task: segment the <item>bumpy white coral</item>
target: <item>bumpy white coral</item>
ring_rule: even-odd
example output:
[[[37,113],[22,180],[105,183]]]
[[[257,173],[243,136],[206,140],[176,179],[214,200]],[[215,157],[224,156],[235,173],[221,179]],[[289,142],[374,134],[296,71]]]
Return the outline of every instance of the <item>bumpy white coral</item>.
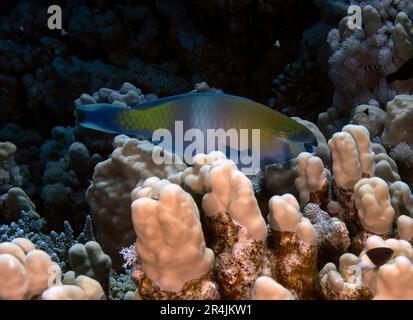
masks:
[[[393,251],[393,255],[390,259],[385,265],[391,263],[397,257],[402,256],[408,258],[412,263],[413,259],[413,249],[409,242],[402,240],[393,239],[393,238],[385,240],[378,236],[370,236],[367,240],[364,248],[361,253],[359,257],[361,261],[360,265],[362,267],[363,284],[368,287],[373,294],[377,294],[377,279],[378,273],[383,266],[378,269],[374,265],[365,252],[372,249],[377,248],[391,248]]]
[[[384,180],[389,184],[400,180],[401,178],[398,172],[398,168],[396,162],[389,156],[385,153],[380,153],[375,155],[375,176],[382,178]]]
[[[89,277],[82,275],[75,278],[75,275],[73,271],[70,271],[66,273],[64,278],[61,284],[51,287],[42,293],[41,298],[43,300],[100,300],[105,298],[105,295],[101,286],[97,281]]]
[[[385,125],[385,129],[382,136],[383,143],[388,145],[395,146],[403,142],[412,145],[413,143],[413,129],[412,125],[413,121],[413,96],[407,95],[397,95],[392,101],[388,102],[387,107],[387,113]]]
[[[130,194],[137,184],[142,183],[146,179],[153,176],[164,178],[179,182],[181,172],[186,168],[177,157],[165,151],[163,157],[170,159],[172,164],[156,165],[153,161],[152,154],[157,147],[146,141],[142,141],[122,135],[116,137],[113,144],[115,148],[110,158],[96,165],[93,177],[93,182],[86,192],[86,196],[93,216],[96,229],[96,236],[103,249],[112,259],[115,268],[120,267],[121,263],[119,253],[120,249],[129,245],[135,240],[135,236],[130,217]]]
[[[107,88],[102,88],[95,92],[92,96],[88,94],[82,94],[75,102],[76,105],[84,104],[107,103],[115,104],[121,106],[125,107],[130,106],[135,107],[142,103],[146,100],[140,89],[135,87],[132,83],[125,82],[122,86],[119,91]]]
[[[46,252],[39,250],[35,250],[33,245],[29,240],[20,238],[10,242],[5,242],[0,245],[0,299],[14,299],[18,300],[29,299],[39,295],[49,287],[60,281],[60,275],[61,271],[58,265],[52,261],[50,257]]]
[[[409,300],[413,299],[413,266],[411,262],[408,258],[401,256],[395,258],[392,262],[385,265],[380,268],[377,275],[377,281],[376,294],[373,299],[378,300]]]
[[[268,220],[270,225],[273,230],[284,232],[295,232],[297,225],[301,219],[301,215],[299,211],[299,205],[295,197],[291,194],[287,194],[282,196],[275,196],[270,199],[269,203],[269,207],[270,213],[268,216]]]
[[[393,38],[394,42],[393,55],[393,59],[396,65],[400,67],[404,63],[413,56],[413,27],[411,22],[408,16],[405,12],[400,12],[397,16],[395,22],[395,26],[393,30]]]
[[[326,187],[327,181],[327,173],[324,167],[323,162],[319,157],[315,157],[308,153],[301,153],[297,158],[297,170],[298,176],[295,181],[295,185],[300,195],[300,203],[303,205],[307,204],[310,201],[312,193],[322,192],[323,186],[328,191]]]
[[[287,289],[278,283],[270,277],[266,276],[262,276],[257,279],[254,286],[252,294],[252,300],[293,300],[295,299],[291,292]]]
[[[355,125],[362,125],[366,127],[369,131],[371,137],[380,137],[384,129],[385,118],[386,116],[386,112],[380,108],[376,106],[370,105],[360,105],[355,109],[353,117],[351,123]]]
[[[413,214],[413,196],[409,186],[405,182],[398,181],[390,185],[391,203],[395,211],[396,218],[401,215],[405,215],[412,216]]]
[[[273,278],[292,292],[297,297],[301,299],[310,299],[314,294],[316,283],[317,236],[314,227],[308,219],[303,217],[299,211],[299,205],[296,199],[290,193],[282,196],[275,196],[270,199],[269,204],[269,214],[268,218],[272,231],[272,235],[274,243],[273,250],[269,250],[269,259]]]
[[[374,162],[374,153],[371,149],[370,144],[370,139],[368,130],[362,126],[348,125],[343,128],[342,132],[334,134],[332,138],[329,142],[329,146],[332,154],[333,162],[333,168],[334,180],[338,186],[347,189],[352,189],[359,180],[364,176],[373,176],[375,167]]]
[[[331,300],[359,300],[370,299],[372,295],[368,288],[363,283],[361,269],[357,266],[360,262],[360,258],[352,254],[346,253],[339,258],[339,269],[332,263],[326,264],[319,274],[321,287],[322,292],[326,299]]]
[[[132,196],[132,220],[137,237],[136,242],[136,249],[144,274],[159,286],[161,290],[177,292],[181,290],[186,282],[201,278],[211,270],[214,262],[214,254],[211,249],[206,248],[197,207],[190,195],[183,190],[180,186],[173,184],[166,180],[160,180],[156,178],[149,178],[144,184],[133,191]]]
[[[226,159],[226,156],[221,152],[216,151],[208,154],[209,155],[202,154],[198,154],[194,156],[193,161],[193,166],[186,169],[183,174],[183,178],[185,183],[193,192],[202,194],[206,192],[206,185],[205,183],[206,177],[210,170],[213,163],[219,160]]]
[[[388,187],[386,182],[380,178],[375,177],[373,178],[363,179],[358,182],[355,187],[355,203],[360,221],[364,229],[375,234],[379,234],[381,235],[389,233],[391,231],[394,217],[394,210],[391,206]]]
[[[413,238],[413,219],[410,217],[403,215],[402,215],[398,218],[397,223],[397,228],[398,238],[405,241],[412,242]]]
[[[229,160],[222,159],[215,162],[211,167],[206,177],[205,184],[208,192],[203,198],[202,203],[202,207],[207,217],[212,217],[220,213],[228,213],[234,221],[247,229],[249,235],[256,240],[265,241],[267,234],[266,224],[262,216],[255,197],[251,181],[242,173],[238,170],[233,162]]]
[[[316,245],[317,241],[316,233],[314,228],[310,221],[302,216],[302,215],[299,211],[299,205],[295,197],[289,194],[281,196],[275,196],[270,199],[269,204],[269,208],[270,212],[268,216],[268,220],[272,230],[283,232],[287,232],[296,233],[300,240],[311,245]]]

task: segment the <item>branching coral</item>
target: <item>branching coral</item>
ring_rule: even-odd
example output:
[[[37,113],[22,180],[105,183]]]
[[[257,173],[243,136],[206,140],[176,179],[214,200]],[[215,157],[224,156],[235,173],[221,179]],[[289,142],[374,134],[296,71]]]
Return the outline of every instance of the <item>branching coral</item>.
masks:
[[[396,4],[392,1],[378,1],[374,0],[360,1],[352,1],[352,4],[360,5],[363,9],[364,30],[349,30],[347,24],[349,17],[344,18],[341,22],[338,29],[333,29],[328,36],[328,40],[332,53],[329,60],[330,68],[330,76],[336,88],[334,103],[335,108],[347,114],[359,104],[368,103],[370,99],[374,99],[383,104],[394,97],[398,93],[404,93],[410,82],[398,82],[393,85],[386,84],[385,76],[399,68],[412,55],[413,49],[412,41],[413,35],[411,24],[408,16],[413,13],[412,8],[408,1],[401,1]]]

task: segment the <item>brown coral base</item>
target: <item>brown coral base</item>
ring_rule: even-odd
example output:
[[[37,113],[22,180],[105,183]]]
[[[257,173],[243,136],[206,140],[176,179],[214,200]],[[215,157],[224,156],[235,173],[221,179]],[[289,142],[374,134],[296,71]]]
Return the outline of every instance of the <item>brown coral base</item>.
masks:
[[[272,230],[274,242],[274,250],[268,252],[268,256],[272,269],[272,277],[289,290],[300,299],[308,300],[317,298],[317,291],[318,275],[316,263],[317,257],[317,247],[305,243],[299,239],[295,233],[289,232],[281,232]]]
[[[160,288],[157,284],[147,277],[142,270],[140,265],[136,265],[133,272],[132,276],[137,285],[139,294],[143,300],[217,300],[219,296],[215,283],[212,280],[212,270],[200,278],[186,282],[183,287],[179,292],[165,291]]]

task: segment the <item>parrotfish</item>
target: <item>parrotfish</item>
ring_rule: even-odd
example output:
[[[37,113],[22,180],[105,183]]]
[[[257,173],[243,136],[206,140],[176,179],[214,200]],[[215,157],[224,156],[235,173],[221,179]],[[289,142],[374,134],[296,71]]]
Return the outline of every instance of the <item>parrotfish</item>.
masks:
[[[401,81],[407,80],[411,78],[413,78],[413,57],[408,60],[395,72],[386,76],[386,82],[390,84],[398,80]]]
[[[79,125],[83,127],[113,134],[123,134],[131,136],[139,136],[151,141],[155,131],[159,129],[166,129],[173,133],[178,122],[182,123],[181,134],[194,128],[203,133],[204,137],[208,136],[208,131],[222,129],[226,132],[235,131],[240,136],[242,129],[247,129],[249,133],[249,142],[252,142],[252,130],[259,129],[260,139],[259,153],[261,165],[278,164],[292,159],[302,152],[314,152],[317,146],[317,139],[308,128],[286,116],[263,105],[246,98],[220,93],[190,93],[160,99],[145,103],[134,108],[128,108],[111,104],[101,103],[77,106],[75,114]],[[163,147],[174,153],[177,146],[169,146],[164,143]],[[186,141],[184,147],[193,141]],[[232,153],[234,148],[231,143],[230,148]],[[242,152],[243,150],[240,146],[237,151]],[[202,150],[206,153],[212,150]],[[249,147],[247,151],[251,151],[251,145]]]

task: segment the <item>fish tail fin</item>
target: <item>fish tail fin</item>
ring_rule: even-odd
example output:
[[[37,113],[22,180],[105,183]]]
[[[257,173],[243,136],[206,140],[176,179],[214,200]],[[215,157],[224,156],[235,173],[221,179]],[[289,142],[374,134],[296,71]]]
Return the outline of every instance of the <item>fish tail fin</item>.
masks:
[[[122,107],[119,107],[114,105],[106,104],[93,104],[89,105],[82,105],[78,106],[75,110],[75,117],[77,124],[82,127],[99,131],[107,133],[118,134],[122,133],[119,127],[115,122],[115,118],[120,110],[126,110]]]
[[[386,82],[389,84],[393,83],[393,82],[397,81],[397,73],[393,73],[386,76]]]

